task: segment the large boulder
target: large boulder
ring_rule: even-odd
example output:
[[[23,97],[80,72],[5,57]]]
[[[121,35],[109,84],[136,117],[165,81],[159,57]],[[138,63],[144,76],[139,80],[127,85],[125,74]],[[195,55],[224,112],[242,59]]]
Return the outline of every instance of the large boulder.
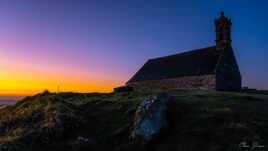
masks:
[[[137,110],[135,115],[134,128],[132,132],[132,139],[135,141],[140,140],[138,141],[142,140],[143,143],[148,143],[161,133],[161,131],[167,127],[168,126],[167,115],[168,106],[170,99],[171,98],[167,95],[164,94],[144,100],[139,106]]]

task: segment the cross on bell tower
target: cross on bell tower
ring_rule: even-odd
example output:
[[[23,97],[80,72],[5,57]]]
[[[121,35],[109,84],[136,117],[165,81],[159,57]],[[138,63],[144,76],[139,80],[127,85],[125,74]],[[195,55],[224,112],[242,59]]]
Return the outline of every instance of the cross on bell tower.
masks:
[[[216,31],[216,48],[217,50],[221,50],[231,46],[231,41],[232,43],[231,36],[231,26],[232,24],[231,19],[228,18],[224,16],[224,12],[221,12],[220,17],[216,19],[214,23],[215,23]]]

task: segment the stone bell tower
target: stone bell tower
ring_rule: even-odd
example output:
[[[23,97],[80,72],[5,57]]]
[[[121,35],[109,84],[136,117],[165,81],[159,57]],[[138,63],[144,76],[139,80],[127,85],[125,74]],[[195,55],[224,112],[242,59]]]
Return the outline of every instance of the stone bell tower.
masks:
[[[232,43],[231,36],[231,26],[232,24],[231,19],[228,18],[224,16],[224,12],[221,12],[220,17],[216,19],[214,23],[215,23],[216,31],[216,48],[217,50],[221,50],[231,46],[231,41]]]

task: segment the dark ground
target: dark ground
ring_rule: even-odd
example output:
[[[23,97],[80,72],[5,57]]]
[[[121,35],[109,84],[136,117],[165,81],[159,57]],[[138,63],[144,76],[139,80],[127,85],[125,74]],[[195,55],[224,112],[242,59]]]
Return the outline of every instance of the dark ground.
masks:
[[[70,151],[98,150],[123,151],[127,150],[176,151],[223,151],[244,150],[239,148],[239,144],[242,142],[249,144],[253,142],[257,142],[261,145],[268,146],[268,95],[258,94],[232,93],[205,91],[195,91],[172,90],[165,92],[174,97],[174,103],[169,107],[168,115],[169,127],[159,136],[147,144],[135,143],[130,139],[130,135],[133,128],[134,116],[138,105],[145,99],[157,94],[159,92],[135,92],[103,94],[97,93],[84,94],[74,93],[59,93],[61,94],[47,93],[39,94],[32,97],[27,97],[13,106],[7,107],[0,110],[0,151],[57,151],[61,150]]]

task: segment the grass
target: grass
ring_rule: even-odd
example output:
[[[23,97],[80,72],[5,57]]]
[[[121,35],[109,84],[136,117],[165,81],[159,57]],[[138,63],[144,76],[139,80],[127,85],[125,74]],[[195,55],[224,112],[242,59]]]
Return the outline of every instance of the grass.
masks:
[[[163,146],[170,148],[174,150],[185,148],[190,145],[196,150],[211,150],[211,148],[216,148],[228,150],[244,139],[250,139],[256,136],[263,143],[268,145],[267,139],[268,135],[268,95],[223,92],[192,90],[169,90],[167,91],[143,92],[109,93],[107,94],[97,93],[90,93],[86,94],[76,93],[45,93],[26,98],[19,102],[13,106],[0,109],[0,151],[5,149],[25,151],[38,150],[83,150],[83,146],[88,150],[91,146],[86,146],[77,140],[78,137],[82,137],[87,138],[96,142],[97,150],[115,150],[126,149],[130,150],[131,143],[129,139],[133,123],[135,112],[138,106],[142,101],[160,93],[167,93],[173,97],[175,103],[170,112],[169,118],[171,125],[170,130],[154,144],[154,150],[164,150]]]

